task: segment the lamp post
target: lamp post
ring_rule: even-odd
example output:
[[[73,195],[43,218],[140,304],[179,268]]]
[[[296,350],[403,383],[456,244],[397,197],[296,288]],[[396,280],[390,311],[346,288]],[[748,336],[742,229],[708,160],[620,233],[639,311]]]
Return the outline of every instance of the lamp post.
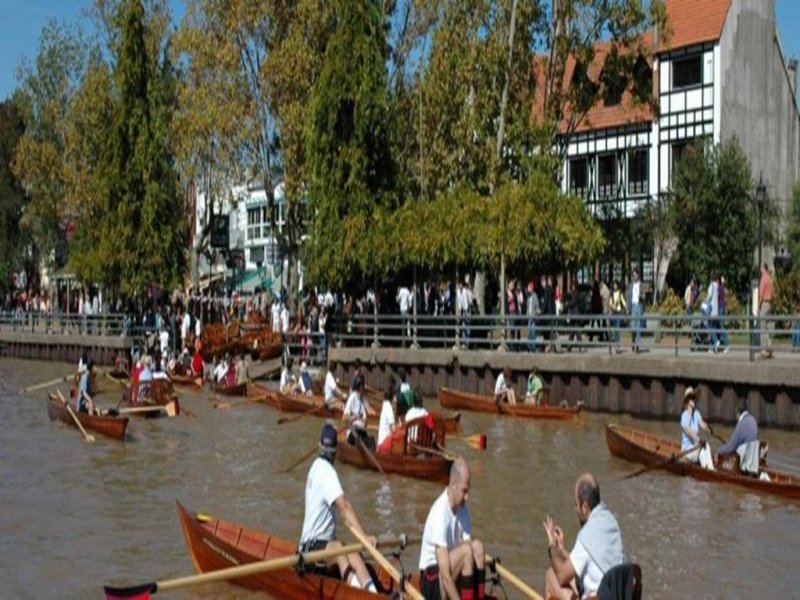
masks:
[[[757,272],[761,270],[762,260],[763,236],[763,220],[765,208],[766,196],[766,187],[763,181],[763,175],[760,173],[759,182],[756,191],[756,195],[759,218],[758,251],[758,259]]]

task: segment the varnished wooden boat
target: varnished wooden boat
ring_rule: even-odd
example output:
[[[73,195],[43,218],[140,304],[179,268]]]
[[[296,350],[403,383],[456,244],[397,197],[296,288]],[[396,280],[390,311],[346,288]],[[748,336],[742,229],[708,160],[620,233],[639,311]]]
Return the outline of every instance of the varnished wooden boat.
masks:
[[[178,502],[178,512],[184,536],[193,564],[198,573],[293,555],[297,550],[296,542],[287,540],[246,528],[236,523],[221,520],[189,511]],[[396,597],[397,587],[387,573],[367,560],[367,564],[380,593],[375,594],[349,586],[338,577],[338,570],[334,560],[329,571],[330,576],[321,576],[309,568],[302,575],[294,568],[286,568],[231,580],[231,582],[251,590],[265,592],[272,598],[292,600],[299,599],[344,600],[370,600]]]
[[[776,471],[768,468],[763,470],[769,477],[771,481],[766,481],[747,475],[718,469],[714,471],[703,468],[697,464],[680,461],[666,463],[663,468],[675,474],[689,476],[706,481],[737,484],[754,490],[800,501],[800,478]],[[647,465],[662,462],[681,452],[680,443],[645,432],[613,424],[607,424],[605,430],[606,443],[612,456]]]
[[[492,397],[488,396],[463,392],[442,387],[438,392],[438,398],[441,406],[451,409],[458,409],[536,419],[561,420],[570,420],[579,414],[581,407],[548,406],[549,396],[546,389],[541,405],[526,404],[520,403],[513,405],[504,402],[496,403]]]
[[[377,464],[387,473],[393,473],[414,478],[445,483],[449,480],[449,473],[454,457],[443,451],[445,440],[444,422],[434,422],[433,431],[424,426],[425,417],[407,423],[406,433],[402,443],[392,449],[391,453],[381,453],[368,450],[360,445],[352,446],[347,443],[344,430],[340,435],[337,451],[337,460],[360,468],[379,471]]]
[[[230,386],[227,385],[223,382],[214,383],[213,390],[218,394],[229,396],[247,396],[247,384],[243,383],[238,385]]]
[[[202,381],[202,378],[194,375],[190,372],[181,374],[174,372],[167,372],[169,379],[173,384],[178,385],[196,388],[201,387],[197,384],[198,380]]]
[[[123,440],[128,422],[128,417],[90,415],[73,411],[84,428],[116,440]],[[47,413],[50,420],[57,420],[65,423],[73,427],[77,427],[72,417],[67,409],[60,399],[56,395],[50,394],[47,406]]]
[[[129,379],[130,377],[129,373],[125,370],[115,369],[107,372],[107,376],[113,379],[120,381]]]
[[[259,383],[250,382],[246,386],[246,394],[249,399],[257,402],[262,403],[277,409],[280,409],[277,397],[277,391],[270,389]]]

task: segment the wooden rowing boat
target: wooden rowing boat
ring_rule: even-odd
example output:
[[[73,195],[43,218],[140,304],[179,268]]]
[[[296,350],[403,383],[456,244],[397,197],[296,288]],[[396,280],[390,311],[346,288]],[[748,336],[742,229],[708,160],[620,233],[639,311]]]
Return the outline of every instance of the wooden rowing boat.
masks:
[[[214,383],[213,389],[216,393],[227,396],[247,396],[247,383],[244,383],[232,386],[228,386],[223,382]]]
[[[433,430],[427,426],[425,416],[407,423],[402,444],[396,444],[388,454],[370,451],[360,445],[352,446],[347,443],[344,430],[340,435],[337,447],[337,459],[359,468],[379,471],[378,464],[385,473],[393,473],[414,478],[447,483],[454,456],[443,450],[446,433],[444,429],[444,422],[433,420]]]
[[[504,402],[496,403],[492,397],[449,389],[443,387],[438,390],[438,398],[442,407],[453,409],[458,409],[536,419],[559,420],[571,420],[579,414],[582,406],[570,407],[554,406],[546,405],[550,395],[545,393],[542,405],[524,404],[520,403],[513,405]]]
[[[113,379],[120,381],[125,380],[130,378],[129,373],[125,370],[118,369],[114,369],[106,373],[107,376]]]
[[[768,473],[769,481],[743,474],[719,469],[712,471],[693,463],[678,461],[666,463],[663,468],[675,474],[693,477],[705,481],[737,484],[754,490],[800,501],[800,478],[767,468],[762,471]],[[610,452],[614,456],[634,462],[650,465],[668,460],[671,456],[680,454],[682,448],[678,442],[634,429],[613,424],[607,424],[605,430],[606,442]]]
[[[180,374],[173,372],[167,372],[170,381],[175,385],[188,386],[188,387],[199,388],[198,380],[202,381],[202,378],[191,373],[191,372]]]
[[[99,415],[91,415],[74,411],[78,419],[85,429],[93,431],[110,438],[123,441],[128,421],[127,417]],[[72,417],[61,400],[55,394],[50,394],[47,406],[47,413],[50,420],[57,420],[67,424],[73,427],[77,427]]]
[[[246,394],[249,399],[256,402],[262,403],[280,410],[280,406],[277,396],[278,391],[267,388],[262,384],[250,382],[246,386]]]
[[[221,520],[189,511],[178,501],[177,506],[182,529],[192,562],[199,573],[292,555],[297,551],[296,543],[244,527],[236,523]],[[375,594],[348,585],[339,578],[335,560],[331,565],[327,576],[316,574],[310,564],[302,574],[294,568],[285,568],[231,580],[231,582],[251,590],[265,592],[272,598],[292,600],[299,598],[312,598],[326,600],[373,600],[377,598],[396,598],[397,587],[387,572],[369,560],[365,561],[380,592]]]

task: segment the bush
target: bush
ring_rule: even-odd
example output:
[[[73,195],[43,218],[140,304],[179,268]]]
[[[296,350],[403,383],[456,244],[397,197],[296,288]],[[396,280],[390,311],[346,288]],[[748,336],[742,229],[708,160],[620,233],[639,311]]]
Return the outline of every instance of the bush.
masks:
[[[774,289],[772,311],[774,315],[794,315],[800,313],[800,268],[795,268],[790,273],[774,277]],[[790,328],[791,324],[789,320],[778,322],[775,326],[781,329],[786,329]]]
[[[670,287],[660,303],[651,307],[651,312],[659,314],[663,316],[678,317],[684,316],[685,312],[682,298],[676,295]],[[688,325],[683,319],[676,320],[663,321],[660,326],[665,329],[672,329],[676,327],[680,328]]]

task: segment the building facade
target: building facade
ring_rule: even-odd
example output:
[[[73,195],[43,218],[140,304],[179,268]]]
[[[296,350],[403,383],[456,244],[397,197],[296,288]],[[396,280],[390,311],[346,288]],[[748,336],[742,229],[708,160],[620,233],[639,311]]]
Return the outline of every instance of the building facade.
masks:
[[[657,35],[645,35],[644,46],[653,50],[637,73],[644,78],[651,77],[658,115],[648,107],[634,106],[627,92],[616,98],[606,96],[600,104],[592,109],[566,141],[566,158],[563,165],[563,189],[585,199],[592,213],[601,219],[617,215],[632,218],[645,202],[671,189],[673,168],[688,143],[704,136],[720,144],[736,137],[749,159],[755,180],[762,176],[768,187],[768,197],[785,211],[794,185],[800,178],[800,115],[797,108],[797,62],[783,56],[775,19],[775,0],[665,0],[672,31],[668,40],[659,40]],[[587,70],[590,78],[599,78],[608,49],[608,44],[597,45],[594,62]],[[652,261],[640,261],[645,280],[652,280]],[[614,265],[614,277],[618,278],[622,265]],[[567,81],[576,67],[568,64]]]

